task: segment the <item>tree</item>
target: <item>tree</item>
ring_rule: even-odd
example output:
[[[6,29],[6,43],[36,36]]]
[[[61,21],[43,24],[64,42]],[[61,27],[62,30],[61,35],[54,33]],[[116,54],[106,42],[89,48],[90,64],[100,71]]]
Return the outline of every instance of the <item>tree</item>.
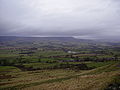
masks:
[[[20,55],[18,58],[18,63],[22,64],[23,55]]]
[[[38,62],[41,62],[42,55],[41,55],[39,56],[38,57]]]
[[[118,60],[118,55],[114,55],[115,60]]]
[[[0,60],[0,65],[1,65],[5,66],[10,65],[9,60],[5,59],[1,59],[3,60]]]

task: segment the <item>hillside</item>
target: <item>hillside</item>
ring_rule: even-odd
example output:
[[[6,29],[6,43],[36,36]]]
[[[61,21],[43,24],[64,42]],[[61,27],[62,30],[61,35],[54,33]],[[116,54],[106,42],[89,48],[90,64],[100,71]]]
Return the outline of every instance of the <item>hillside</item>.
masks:
[[[77,39],[70,37],[10,37],[2,36],[0,39],[0,90],[20,90],[18,89],[27,90],[89,90],[87,89],[94,90],[113,90],[115,87],[115,90],[119,90],[120,82],[120,45],[119,43],[111,42],[103,42],[88,40],[81,39]]]

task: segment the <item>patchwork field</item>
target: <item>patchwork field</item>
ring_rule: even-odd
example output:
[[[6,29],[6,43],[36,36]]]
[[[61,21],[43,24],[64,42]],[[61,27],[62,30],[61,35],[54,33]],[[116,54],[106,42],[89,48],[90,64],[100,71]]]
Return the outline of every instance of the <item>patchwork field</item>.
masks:
[[[60,37],[42,38],[16,37],[2,37],[2,40],[0,37],[0,90],[120,90],[120,43],[101,42],[85,40],[80,40],[68,37]]]

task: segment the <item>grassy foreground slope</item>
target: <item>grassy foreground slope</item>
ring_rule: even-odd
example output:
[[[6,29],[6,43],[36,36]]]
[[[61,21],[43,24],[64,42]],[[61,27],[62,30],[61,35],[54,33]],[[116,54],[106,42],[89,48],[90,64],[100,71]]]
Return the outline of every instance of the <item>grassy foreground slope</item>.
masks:
[[[75,72],[77,71],[69,70],[58,69],[56,70],[46,70],[28,71],[24,71],[26,72],[21,71],[17,71],[11,72],[6,74],[6,72],[2,72],[1,75],[11,76],[12,77],[1,79],[0,86],[0,90],[20,90],[18,89],[27,90],[89,90],[103,90],[109,86],[107,85],[113,84],[117,82],[117,84],[119,84],[120,72],[120,64],[118,63],[114,63],[116,64],[111,64],[100,67],[90,70],[82,70]]]
[[[118,66],[118,64],[113,64],[115,65],[109,65],[105,66],[92,70],[88,71],[78,74],[68,77],[59,79],[57,81],[57,79],[52,82],[51,80],[51,82],[49,81],[42,84],[41,82],[41,85],[37,85],[37,83],[34,87],[34,85],[31,87],[26,88],[23,90],[89,90],[87,89],[92,90],[103,90],[108,87],[109,84],[113,83],[118,82],[119,78],[117,77],[120,77],[120,68],[116,66]]]

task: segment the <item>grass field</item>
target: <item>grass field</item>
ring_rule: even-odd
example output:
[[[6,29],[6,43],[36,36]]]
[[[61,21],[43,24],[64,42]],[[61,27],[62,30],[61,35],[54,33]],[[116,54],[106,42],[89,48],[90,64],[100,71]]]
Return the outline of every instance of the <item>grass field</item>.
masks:
[[[13,66],[0,66],[0,72],[10,72],[19,71],[21,70]]]
[[[94,90],[103,90],[110,84],[115,82],[114,78],[119,76],[120,74],[120,69],[119,65],[120,65],[118,62],[104,64],[104,65],[100,63],[91,63],[91,65],[89,61],[89,66],[93,66],[93,64],[98,67],[94,68],[96,69],[88,70],[79,70],[79,71],[64,69],[46,70],[27,71],[21,71],[18,69],[14,67],[6,66],[2,66],[0,69],[0,76],[5,78],[1,78],[0,81],[0,90],[14,90],[18,89],[29,90],[89,90],[87,89]],[[9,71],[14,71],[12,72],[7,72]]]

